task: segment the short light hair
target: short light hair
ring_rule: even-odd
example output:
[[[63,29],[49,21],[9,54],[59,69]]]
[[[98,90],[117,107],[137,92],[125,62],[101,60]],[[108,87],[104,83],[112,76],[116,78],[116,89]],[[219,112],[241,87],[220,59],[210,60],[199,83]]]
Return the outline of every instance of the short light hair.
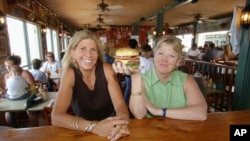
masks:
[[[157,44],[153,49],[154,54],[158,49],[164,46],[168,46],[170,47],[178,54],[179,58],[183,57],[183,55],[182,48],[183,50],[182,40],[174,36],[166,35],[165,35],[161,37],[157,43]]]
[[[88,30],[82,30],[75,33],[67,47],[67,51],[66,49],[64,56],[62,60],[62,65],[63,71],[69,67],[74,67],[78,69],[79,69],[77,65],[74,63],[74,59],[71,56],[70,52],[71,50],[75,50],[80,41],[84,40],[85,39],[89,39],[93,40],[96,44],[97,46],[97,50],[98,56],[97,63],[103,63],[104,58],[102,46],[100,41],[99,38],[97,38],[96,34]]]

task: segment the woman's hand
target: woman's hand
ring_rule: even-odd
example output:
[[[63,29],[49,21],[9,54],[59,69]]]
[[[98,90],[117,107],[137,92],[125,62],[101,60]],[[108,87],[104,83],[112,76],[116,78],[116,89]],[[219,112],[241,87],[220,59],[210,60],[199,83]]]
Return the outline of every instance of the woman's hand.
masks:
[[[114,141],[115,141],[122,137],[129,135],[128,127],[129,121],[124,119],[121,117],[109,117],[97,123],[92,132],[104,137],[107,137],[109,140]]]
[[[128,126],[128,124],[119,124],[121,125],[116,125],[112,132],[113,133],[109,136],[108,137],[109,140],[113,141],[117,140],[121,137],[123,137],[129,135]],[[120,115],[122,116],[115,117],[113,118],[118,118],[116,119],[121,120],[119,119],[127,121],[129,122],[130,120],[128,116],[126,115]]]
[[[124,64],[120,62],[116,62],[112,64],[112,66],[115,72],[118,73],[129,75],[132,75],[137,74],[141,71],[138,69],[133,69],[129,67],[128,67]]]

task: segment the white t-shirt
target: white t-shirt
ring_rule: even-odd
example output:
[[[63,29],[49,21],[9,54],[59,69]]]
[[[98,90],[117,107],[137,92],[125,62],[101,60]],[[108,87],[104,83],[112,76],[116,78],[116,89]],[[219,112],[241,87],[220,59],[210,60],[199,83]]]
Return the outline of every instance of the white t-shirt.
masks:
[[[25,89],[28,88],[28,85],[25,79],[21,76],[13,76],[9,78],[6,81],[7,96],[8,94],[9,96],[9,98],[14,99],[18,98],[27,93],[29,92]]]
[[[146,72],[151,68],[153,67],[153,57],[148,58],[148,59],[144,57],[140,56],[140,64],[139,68],[142,74]]]
[[[200,57],[200,53],[199,49],[192,50],[191,48],[187,51],[186,56],[188,57],[189,56],[193,56]]]

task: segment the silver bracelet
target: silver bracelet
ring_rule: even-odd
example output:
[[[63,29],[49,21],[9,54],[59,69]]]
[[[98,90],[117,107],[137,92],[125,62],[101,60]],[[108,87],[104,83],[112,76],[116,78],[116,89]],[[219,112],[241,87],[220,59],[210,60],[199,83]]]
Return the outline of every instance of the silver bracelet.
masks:
[[[90,133],[92,131],[96,124],[96,122],[91,122],[84,130],[85,132]]]

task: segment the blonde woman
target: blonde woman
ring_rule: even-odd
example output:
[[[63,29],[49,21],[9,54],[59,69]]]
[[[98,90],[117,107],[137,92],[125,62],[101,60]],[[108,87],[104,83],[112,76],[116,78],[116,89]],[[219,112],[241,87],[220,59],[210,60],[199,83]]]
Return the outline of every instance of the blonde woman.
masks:
[[[176,119],[187,120],[205,120],[207,117],[207,105],[205,100],[196,82],[192,76],[177,70],[177,66],[178,67],[182,58],[182,47],[181,40],[175,37],[171,36],[163,36],[158,42],[156,46],[153,50],[154,54],[154,67],[145,73],[143,74],[138,73],[138,70],[133,70],[128,68],[124,65],[119,63],[117,64],[113,64],[113,67],[116,72],[130,74],[132,79],[132,87],[130,100],[129,105],[131,111],[137,119],[141,119],[145,117],[150,117],[159,116]],[[142,87],[138,87],[139,84]]]
[[[230,45],[225,45],[224,47],[224,51],[223,58],[221,58],[225,61],[233,60],[237,58],[235,54],[232,52],[231,47]]]
[[[55,102],[52,114],[52,123],[54,126],[58,126],[74,130],[81,130],[85,132],[93,133],[107,138],[112,141],[118,140],[120,138],[129,134],[128,127],[129,119],[128,110],[124,101],[121,90],[116,78],[116,75],[112,68],[111,64],[107,63],[103,63],[103,57],[101,45],[99,40],[93,32],[87,30],[83,30],[76,33],[73,37],[68,47],[62,60],[63,72],[62,74],[60,87]],[[75,116],[68,114],[67,109],[71,106],[75,115]]]

